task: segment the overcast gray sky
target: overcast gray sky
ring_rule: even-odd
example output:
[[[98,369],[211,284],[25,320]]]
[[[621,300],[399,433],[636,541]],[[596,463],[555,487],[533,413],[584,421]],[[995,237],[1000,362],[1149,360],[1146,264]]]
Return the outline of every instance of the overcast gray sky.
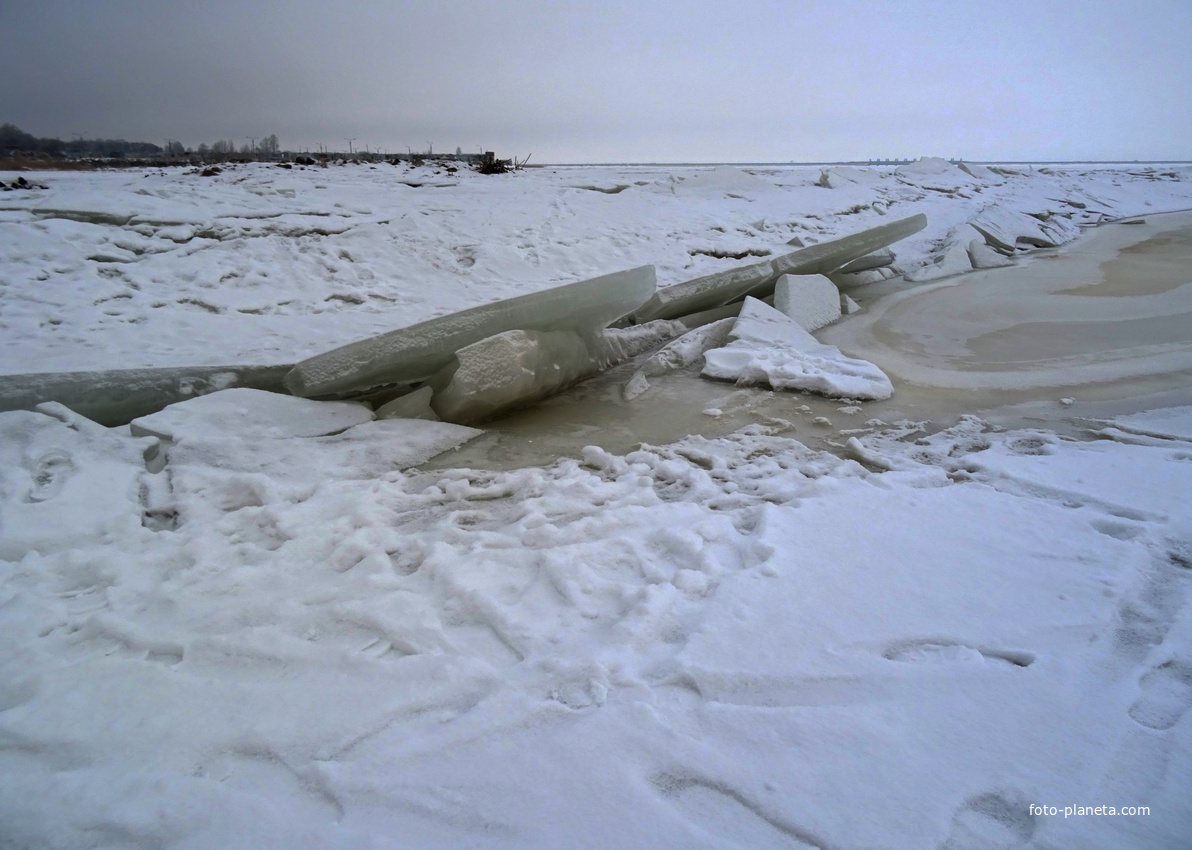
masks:
[[[284,149],[361,147],[386,149],[491,150],[540,162],[840,160],[935,155],[973,159],[1192,159],[1192,0],[1111,0],[1002,2],[698,1],[689,2],[542,0],[388,0],[264,2],[260,0],[0,0],[0,118],[38,136],[121,137],[137,141],[199,143],[277,133]]]

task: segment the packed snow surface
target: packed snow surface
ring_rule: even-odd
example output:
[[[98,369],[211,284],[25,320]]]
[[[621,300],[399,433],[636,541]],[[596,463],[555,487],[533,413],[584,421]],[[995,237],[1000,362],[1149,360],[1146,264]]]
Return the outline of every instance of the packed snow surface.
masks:
[[[942,432],[922,422],[870,419],[831,454],[809,448],[774,418],[717,438],[695,437],[618,454],[602,448],[598,421],[581,456],[507,471],[426,466],[480,431],[424,418],[377,418],[366,409],[232,391],[177,404],[140,429],[99,427],[58,404],[0,414],[0,846],[64,848],[350,847],[999,848],[1179,848],[1192,833],[1192,407],[1169,407],[1087,422],[1082,443],[1043,429],[1003,430],[973,416]],[[900,272],[936,265],[953,232],[996,204],[1003,259],[1029,267],[1020,234],[1057,216],[1070,224],[1192,205],[1192,175],[1185,169],[956,169],[928,162],[897,170],[814,169],[539,169],[498,178],[369,165],[319,169],[233,168],[212,179],[178,171],[37,175],[47,190],[7,192],[0,201],[0,364],[6,373],[208,363],[285,363],[463,308],[650,263],[664,286],[789,251],[793,236],[810,244],[925,211],[929,228],[893,247]],[[782,342],[758,315],[822,347],[786,316],[753,301],[736,317],[698,328],[635,366],[639,406],[662,394],[647,383],[743,343]],[[1168,311],[1182,303],[1178,276],[1140,297],[1109,278],[1098,292],[1044,292],[1021,309]],[[600,343],[630,357],[685,331],[677,325],[610,332]],[[922,323],[920,368],[970,354]],[[839,336],[869,315],[875,323],[912,299],[880,299],[821,333]],[[855,395],[835,404],[843,416],[864,415]],[[398,412],[427,416],[425,392]],[[721,403],[702,409],[711,422],[732,413]],[[1029,314],[991,317],[1014,328]]]
[[[760,428],[614,456],[592,446],[582,460],[497,474],[467,469],[422,473],[378,457],[345,465],[339,436],[184,441],[161,474],[143,472],[144,440],[98,431],[53,412],[0,414],[5,431],[0,705],[0,822],[12,846],[382,846],[396,834],[409,846],[971,847],[973,834],[1038,846],[1171,847],[1192,827],[1187,781],[1192,768],[1192,606],[1187,605],[1192,557],[1192,443],[1174,437],[1157,446],[1065,442],[1046,432],[998,432],[975,418],[928,438],[911,422],[867,437],[859,462],[820,453]],[[1150,806],[1150,816],[1069,819],[1033,814],[1030,805]],[[177,517],[171,529],[142,522],[147,491],[163,487]],[[459,427],[422,420],[386,420],[347,430],[390,428],[397,439]]]

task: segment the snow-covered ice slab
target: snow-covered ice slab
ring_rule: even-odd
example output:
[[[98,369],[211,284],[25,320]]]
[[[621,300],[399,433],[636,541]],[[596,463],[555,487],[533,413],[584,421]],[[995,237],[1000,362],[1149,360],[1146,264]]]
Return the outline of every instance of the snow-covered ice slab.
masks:
[[[1033,247],[1055,247],[1076,238],[1080,232],[1077,227],[1061,217],[1051,215],[1045,222],[1029,214],[1003,208],[995,204],[985,208],[969,222],[985,239],[988,244],[1007,253],[1015,252],[1020,242]]]
[[[596,332],[640,306],[656,290],[656,280],[653,265],[640,267],[483,305],[343,346],[300,362],[285,376],[285,385],[295,396],[310,397],[357,391],[393,383],[412,383],[425,379],[449,364],[456,351],[481,340],[511,330]]]
[[[153,413],[170,404],[215,391],[235,387],[245,387],[274,392],[284,392],[283,377],[291,368],[289,364],[277,366],[222,365],[52,373],[13,374],[0,376],[0,410],[29,410],[44,402],[57,402],[104,426],[125,425],[134,418]]]
[[[12,411],[0,413],[0,559],[18,561],[32,550],[44,554],[78,545],[107,533],[136,534],[141,527],[140,476],[145,470],[144,456],[157,441],[125,438],[52,402],[38,411]]]
[[[216,520],[219,512],[262,504],[274,499],[298,499],[329,482],[350,480],[367,481],[418,465],[481,435],[483,431],[455,424],[411,418],[397,418],[362,423],[340,433],[314,437],[288,437],[264,436],[259,433],[203,432],[170,447],[168,468],[176,505],[183,523],[194,522],[206,515]],[[210,512],[211,503],[221,506],[220,511]]]
[[[872,363],[845,357],[836,347],[821,344],[789,317],[754,298],[747,298],[730,336],[733,340],[727,347],[706,351],[703,375],[745,384],[765,383],[776,389],[808,390],[831,396],[859,399],[885,399],[893,395],[893,387],[887,376]]]
[[[873,185],[881,180],[881,173],[845,166],[839,166],[833,168],[822,170],[816,185],[825,188],[836,189],[856,185]]]
[[[372,420],[374,414],[366,405],[355,402],[323,402],[245,388],[232,388],[171,405],[156,413],[135,419],[129,425],[134,436],[155,436],[164,439],[178,441],[223,434],[274,438],[319,436],[335,433]]]
[[[812,331],[838,320],[841,316],[840,292],[832,281],[822,275],[782,275],[775,284],[774,307],[780,312],[793,319],[807,331]]]
[[[634,319],[639,322],[661,318],[671,319],[717,307],[747,296],[758,298],[771,294],[775,282],[782,274],[827,274],[850,262],[916,233],[926,227],[928,218],[922,213],[897,221],[798,250],[769,261],[736,268],[659,289],[648,301],[634,312]]]
[[[1134,414],[1115,417],[1112,422],[1120,429],[1137,434],[1165,439],[1192,441],[1192,406],[1175,407],[1155,409]]]

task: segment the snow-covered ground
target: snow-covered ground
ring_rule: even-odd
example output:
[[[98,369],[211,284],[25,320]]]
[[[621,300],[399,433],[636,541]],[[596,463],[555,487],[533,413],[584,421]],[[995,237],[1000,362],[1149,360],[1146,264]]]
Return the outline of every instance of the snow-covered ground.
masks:
[[[365,422],[337,435],[175,418],[164,470],[154,438],[100,427],[53,405],[0,418],[0,847],[456,847],[1181,848],[1192,832],[1192,408],[1171,408],[1094,423],[1097,441],[1067,440],[1046,429],[1003,430],[971,417],[939,433],[913,422],[870,422],[834,454],[809,449],[772,418],[715,439],[697,436],[620,455],[602,449],[598,426],[581,457],[510,471],[417,468],[437,452],[475,436],[475,430],[420,419]],[[993,203],[1014,212],[1062,214],[1067,224],[1192,206],[1192,170],[1067,169],[1010,175],[886,172],[874,179],[807,169],[545,168],[499,178],[357,165],[292,171],[252,165],[208,179],[181,172],[41,175],[48,189],[0,195],[0,371],[5,373],[204,363],[281,363],[465,306],[651,262],[665,285],[783,250],[790,237],[820,240],[922,211],[929,229],[893,248],[906,272],[948,255],[948,235]],[[1146,814],[1091,813],[1095,807],[1147,807]]]

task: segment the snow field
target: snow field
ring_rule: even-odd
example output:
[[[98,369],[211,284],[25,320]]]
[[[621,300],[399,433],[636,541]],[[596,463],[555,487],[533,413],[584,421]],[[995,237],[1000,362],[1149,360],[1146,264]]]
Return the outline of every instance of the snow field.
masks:
[[[695,438],[618,457],[592,446],[581,460],[499,474],[465,469],[424,473],[373,455],[345,465],[334,437],[247,438],[212,447],[204,433],[171,446],[167,490],[177,517],[170,529],[139,522],[146,508],[134,486],[121,494],[97,479],[112,463],[72,449],[86,434],[47,414],[4,414],[5,423],[42,418],[36,447],[63,445],[74,469],[62,486],[72,511],[42,520],[66,528],[84,508],[105,524],[2,561],[4,684],[0,697],[0,807],[12,841],[74,847],[98,834],[110,846],[202,846],[270,842],[298,847],[379,846],[396,832],[418,847],[575,845],[892,847],[967,846],[969,833],[1056,844],[1158,846],[1192,822],[1179,779],[1192,764],[1187,715],[1189,524],[1182,509],[1192,491],[1192,445],[1173,438],[1160,447],[1068,443],[1044,432],[999,432],[974,419],[927,439],[911,422],[865,438],[861,463],[816,452],[757,427],[720,440]],[[1029,816],[1027,801],[1151,805],[1154,818],[1078,824]],[[421,420],[387,420],[349,429],[393,428],[375,443],[466,428]],[[147,441],[108,434],[134,477]],[[20,492],[6,486],[5,517]]]

